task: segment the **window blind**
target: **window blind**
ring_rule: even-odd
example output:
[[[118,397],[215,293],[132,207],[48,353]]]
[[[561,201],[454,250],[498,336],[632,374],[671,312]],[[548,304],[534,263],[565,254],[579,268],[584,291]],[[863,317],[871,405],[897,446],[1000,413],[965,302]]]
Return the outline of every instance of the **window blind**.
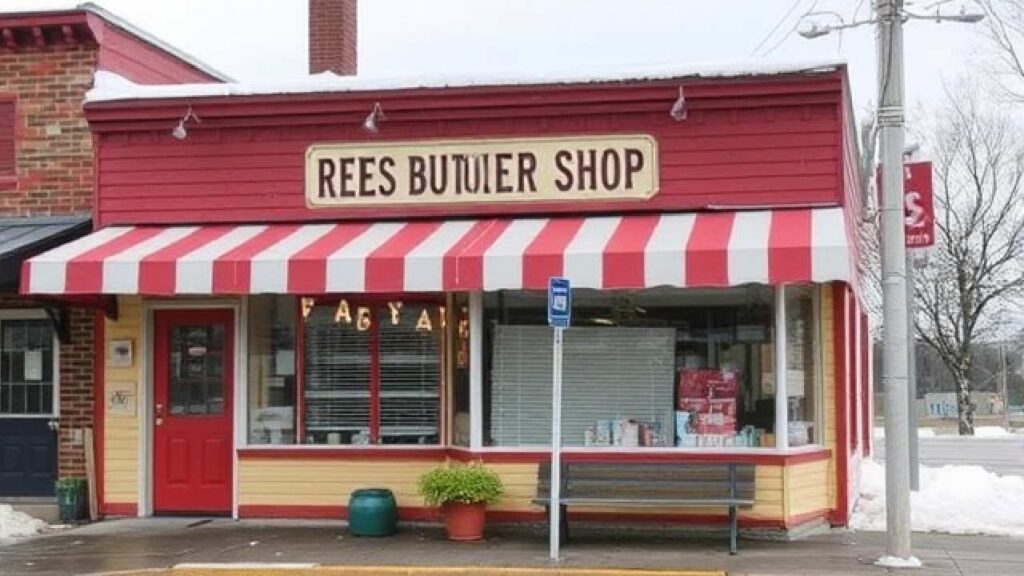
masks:
[[[582,446],[585,442],[585,430],[600,421],[627,418],[659,422],[666,439],[674,438],[673,424],[675,328],[579,327],[566,330],[563,345],[563,446]],[[495,329],[492,348],[491,441],[496,446],[549,445],[551,424],[552,330],[546,326],[497,325]]]
[[[304,362],[305,388],[305,427],[308,441],[319,443],[333,442],[350,443],[352,434],[370,431],[370,399],[371,365],[370,334],[368,330],[358,330],[355,323],[335,322],[333,307],[318,306],[313,308],[306,321]]]
[[[378,314],[379,337],[380,393],[380,434],[382,443],[436,443],[438,439],[440,402],[441,369],[440,330],[432,326],[430,330],[419,328],[415,322],[393,323],[389,310],[381,310]]]

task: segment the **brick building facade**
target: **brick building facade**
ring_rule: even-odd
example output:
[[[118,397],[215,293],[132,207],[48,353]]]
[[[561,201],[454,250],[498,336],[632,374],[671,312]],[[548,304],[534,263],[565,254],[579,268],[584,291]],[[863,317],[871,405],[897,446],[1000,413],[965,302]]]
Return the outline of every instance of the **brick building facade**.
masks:
[[[96,350],[94,343],[96,323],[105,317],[99,302],[86,302],[84,307],[52,300],[33,300],[16,296],[18,262],[47,246],[87,232],[91,224],[94,189],[94,155],[91,135],[81,106],[98,70],[106,70],[139,84],[224,81],[225,77],[100,8],[87,4],[75,10],[0,14],[0,231],[0,254],[15,278],[4,278],[0,306],[0,332],[5,323],[50,321],[59,343],[54,351],[57,393],[52,413],[29,400],[38,388],[26,366],[24,378],[7,375],[8,382],[0,382],[0,439],[7,455],[0,459],[0,470],[8,479],[0,484],[0,498],[52,495],[52,477],[85,477],[85,431],[93,427]],[[17,468],[38,459],[54,461],[55,470],[32,470],[19,477]],[[44,424],[55,433],[56,446],[50,449],[22,448],[47,436]],[[32,432],[26,424],[36,412],[41,418]],[[43,405],[47,392],[39,392],[37,403]]]

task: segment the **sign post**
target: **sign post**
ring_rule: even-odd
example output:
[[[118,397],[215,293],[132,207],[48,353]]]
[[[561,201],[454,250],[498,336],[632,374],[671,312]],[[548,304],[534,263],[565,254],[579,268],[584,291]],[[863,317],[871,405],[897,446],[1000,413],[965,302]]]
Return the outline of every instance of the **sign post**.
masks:
[[[910,424],[909,429],[908,448],[910,463],[909,476],[911,491],[918,491],[920,483],[920,467],[919,462],[916,357],[916,305],[914,279],[916,262],[915,249],[931,247],[934,243],[934,224],[935,220],[932,184],[932,162],[906,162],[904,166],[904,183],[905,237],[907,249],[906,260],[906,288],[907,294],[909,342],[908,351],[908,392]]]
[[[561,516],[560,495],[561,481],[561,417],[563,332],[571,323],[572,295],[570,281],[565,278],[553,277],[549,279],[548,300],[548,323],[553,329],[552,417],[552,430],[551,434],[552,444],[551,455],[549,516],[550,558],[553,562],[559,562]]]

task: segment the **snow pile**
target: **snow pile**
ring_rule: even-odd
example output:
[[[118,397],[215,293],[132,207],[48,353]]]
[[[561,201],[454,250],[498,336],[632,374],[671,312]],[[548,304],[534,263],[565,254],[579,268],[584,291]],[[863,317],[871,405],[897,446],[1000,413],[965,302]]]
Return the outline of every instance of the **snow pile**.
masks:
[[[913,556],[906,558],[885,555],[874,563],[876,565],[891,568],[921,568],[922,565],[919,559]]]
[[[1024,536],[1024,477],[1008,475],[1000,476],[977,466],[947,466],[939,468],[921,466],[920,491],[911,493],[911,513],[912,529],[916,531],[958,534],[979,534]],[[886,528],[885,493],[885,467],[873,460],[865,460],[861,467],[860,496],[850,521],[850,527],[856,530],[880,531]]]
[[[1011,436],[1011,432],[1003,427],[995,426],[984,426],[975,428],[975,436],[985,438],[999,438]]]
[[[0,504],[0,542],[3,542],[36,534],[42,531],[47,526],[43,521],[14,510],[10,505]]]
[[[830,72],[845,64],[835,57],[801,61],[763,59],[713,63],[662,63],[612,69],[605,67],[590,70],[576,69],[569,71],[496,71],[463,75],[392,78],[368,76],[342,76],[329,72],[280,81],[154,85],[138,85],[107,71],[96,71],[94,86],[86,95],[86,101],[91,102],[143,98],[171,98],[190,97],[373,91],[425,88],[467,87],[557,84],[575,84],[685,78],[730,78],[769,75]]]

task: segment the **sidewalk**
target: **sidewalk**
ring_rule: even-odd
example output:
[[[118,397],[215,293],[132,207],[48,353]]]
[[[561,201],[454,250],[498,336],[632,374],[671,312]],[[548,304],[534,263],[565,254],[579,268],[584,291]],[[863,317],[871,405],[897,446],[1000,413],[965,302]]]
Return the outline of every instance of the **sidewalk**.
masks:
[[[55,533],[0,548],[0,574],[51,576],[146,569],[166,569],[182,563],[306,563],[353,566],[447,566],[548,567],[546,539],[540,531],[505,528],[494,530],[484,543],[446,542],[439,527],[409,527],[393,538],[371,539],[349,537],[341,523],[294,521],[245,521],[163,518],[114,520]],[[741,540],[739,556],[728,556],[726,538],[672,537],[635,534],[585,533],[583,529],[563,550],[565,568],[603,568],[723,570],[732,575],[834,575],[887,574],[886,570],[871,563],[884,552],[885,534],[836,532],[793,542]],[[925,564],[924,570],[904,572],[925,575],[1024,575],[1024,539],[928,534],[914,534],[914,552]]]

